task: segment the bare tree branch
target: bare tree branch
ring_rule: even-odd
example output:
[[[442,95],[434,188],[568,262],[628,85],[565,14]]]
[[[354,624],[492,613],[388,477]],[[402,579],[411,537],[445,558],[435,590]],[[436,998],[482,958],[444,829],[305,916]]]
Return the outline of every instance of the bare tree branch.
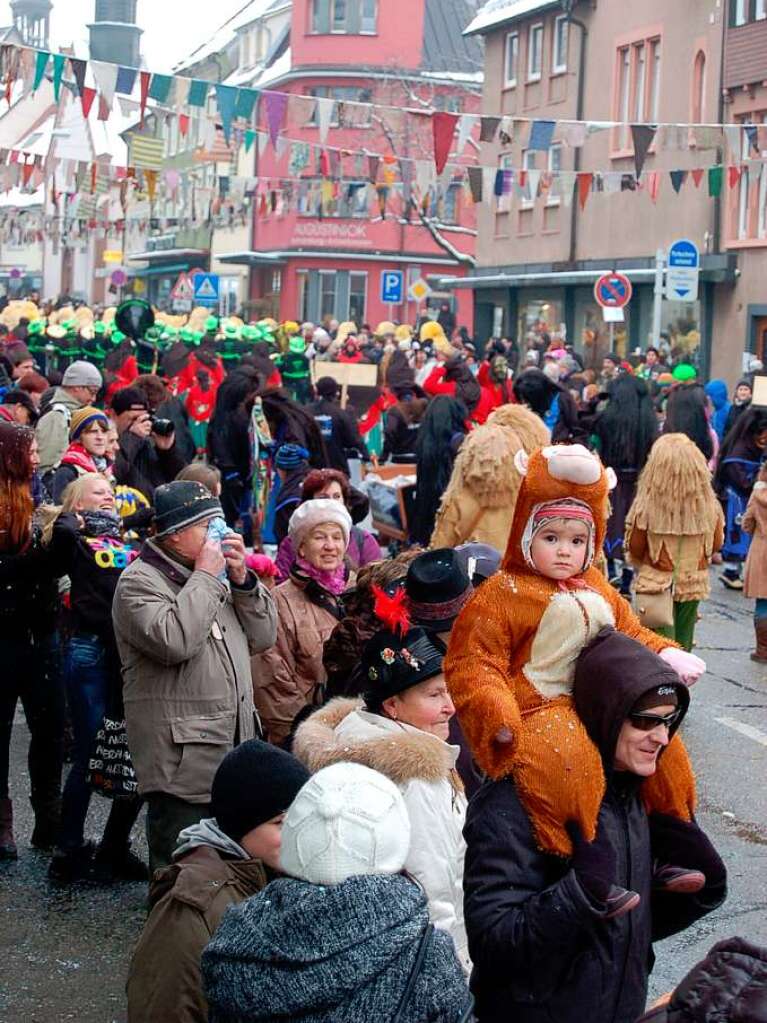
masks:
[[[437,245],[460,265],[474,269],[477,264],[476,258],[457,249],[438,229],[433,221],[427,217],[420,206],[411,198],[410,207],[416,211],[421,224],[429,233]]]

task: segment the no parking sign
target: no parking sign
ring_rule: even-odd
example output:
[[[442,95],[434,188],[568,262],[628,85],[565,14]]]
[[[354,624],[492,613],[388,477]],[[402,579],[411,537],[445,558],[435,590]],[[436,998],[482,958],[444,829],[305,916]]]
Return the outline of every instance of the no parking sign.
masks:
[[[630,280],[625,275],[615,272],[600,276],[595,284],[594,293],[597,303],[604,308],[612,309],[623,308],[630,302],[633,290]]]

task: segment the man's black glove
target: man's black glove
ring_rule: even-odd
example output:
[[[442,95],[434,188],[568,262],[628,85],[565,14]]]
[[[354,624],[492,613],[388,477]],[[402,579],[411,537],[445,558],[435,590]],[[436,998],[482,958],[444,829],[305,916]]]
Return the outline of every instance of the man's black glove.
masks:
[[[617,869],[617,859],[615,851],[603,827],[598,824],[596,836],[594,842],[587,842],[578,823],[570,820],[566,827],[573,844],[573,852],[571,860],[571,866],[579,882],[586,892],[599,902],[607,902],[611,890],[616,885]]]

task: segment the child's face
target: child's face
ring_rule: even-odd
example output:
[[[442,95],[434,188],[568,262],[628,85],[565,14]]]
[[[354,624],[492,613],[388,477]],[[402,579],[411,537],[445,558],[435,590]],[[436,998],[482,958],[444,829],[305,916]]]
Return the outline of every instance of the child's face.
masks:
[[[540,529],[533,539],[530,550],[531,557],[537,571],[545,577],[557,580],[565,580],[583,571],[588,551],[589,529],[586,524],[577,520],[565,519],[557,519]]]
[[[749,401],[751,397],[751,389],[746,385],[739,385],[736,390],[735,399],[741,402]]]

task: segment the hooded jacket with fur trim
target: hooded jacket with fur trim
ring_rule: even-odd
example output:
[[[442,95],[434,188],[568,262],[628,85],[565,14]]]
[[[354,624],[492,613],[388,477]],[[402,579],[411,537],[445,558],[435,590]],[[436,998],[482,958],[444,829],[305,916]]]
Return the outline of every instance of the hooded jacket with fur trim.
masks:
[[[570,819],[578,821],[589,841],[594,837],[598,812],[606,789],[601,759],[572,706],[572,681],[578,653],[605,627],[612,626],[658,653],[672,643],[641,626],[630,607],[593,565],[564,585],[539,574],[527,565],[522,548],[523,533],[538,504],[571,498],[589,505],[595,522],[594,550],[602,550],[607,520],[608,476],[596,457],[579,445],[545,447],[531,456],[519,494],[502,570],[475,592],[454,625],[445,664],[446,679],[475,760],[492,779],[511,774],[541,849],[567,857],[572,849],[564,824]],[[678,736],[667,750],[662,767],[645,792],[652,809],[689,819],[694,807],[694,781],[686,752]],[[509,731],[512,741],[499,744],[496,737],[502,728]]]
[[[313,714],[296,730],[292,752],[313,773],[329,765],[343,761],[361,764],[383,774],[396,784],[402,793],[411,822],[411,848],[404,868],[423,885],[428,900],[430,917],[434,925],[452,935],[458,956],[465,969],[470,967],[463,916],[463,869],[465,845],[462,833],[467,803],[455,767],[459,750],[436,737],[406,724],[364,710],[361,701],[337,698]]]

